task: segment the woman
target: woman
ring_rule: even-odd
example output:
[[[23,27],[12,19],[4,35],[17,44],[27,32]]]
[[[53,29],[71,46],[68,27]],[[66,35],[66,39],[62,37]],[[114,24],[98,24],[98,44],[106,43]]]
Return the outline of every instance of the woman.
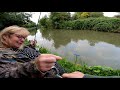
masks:
[[[58,56],[51,54],[41,54],[36,50],[27,46],[24,46],[24,42],[28,35],[30,34],[28,30],[25,28],[14,25],[12,26],[7,27],[0,32],[0,78],[21,78],[26,77],[31,78],[38,77],[42,78],[47,77],[56,77],[56,74],[62,75],[64,73],[64,69],[59,65],[58,65],[56,61],[63,59],[59,56]]]

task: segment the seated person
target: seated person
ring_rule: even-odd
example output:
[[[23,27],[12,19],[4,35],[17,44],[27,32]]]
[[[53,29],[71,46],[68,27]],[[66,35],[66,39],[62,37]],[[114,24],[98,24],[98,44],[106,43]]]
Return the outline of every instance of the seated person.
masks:
[[[47,77],[55,77],[55,74],[52,73],[56,73],[52,71],[57,70],[57,73],[57,74],[62,75],[64,73],[64,69],[55,61],[63,59],[59,56],[58,56],[51,54],[42,54],[36,50],[28,46],[24,46],[24,42],[28,35],[30,34],[28,30],[25,28],[14,25],[12,26],[7,27],[0,32],[0,78],[10,78],[8,77],[17,78],[27,77],[29,78],[38,77],[42,78]],[[48,72],[49,70],[49,74]]]

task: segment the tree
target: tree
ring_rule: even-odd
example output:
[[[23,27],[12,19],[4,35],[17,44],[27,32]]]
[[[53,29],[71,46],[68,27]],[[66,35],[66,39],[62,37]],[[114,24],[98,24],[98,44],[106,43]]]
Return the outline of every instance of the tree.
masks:
[[[72,20],[80,19],[81,18],[81,14],[84,12],[75,12],[72,17]]]
[[[72,20],[81,19],[82,18],[95,17],[103,17],[103,15],[104,17],[103,12],[75,12],[73,16],[72,15]]]
[[[90,13],[88,12],[84,12],[79,16],[82,18],[86,18],[90,17]]]
[[[48,23],[49,25],[48,20],[48,19],[46,15],[42,18],[41,18],[39,22],[40,26],[45,27],[43,28],[48,28]]]
[[[31,22],[30,17],[33,15],[23,12],[0,12],[0,29],[4,29],[2,28],[12,25],[17,25],[22,26],[30,22]]]
[[[51,12],[50,15],[50,19],[52,23],[53,28],[58,29],[62,26],[59,25],[63,25],[60,23],[64,23],[62,22],[67,21],[71,19],[71,17],[70,12]]]
[[[103,15],[104,17],[103,12],[90,12],[90,17],[103,17]]]

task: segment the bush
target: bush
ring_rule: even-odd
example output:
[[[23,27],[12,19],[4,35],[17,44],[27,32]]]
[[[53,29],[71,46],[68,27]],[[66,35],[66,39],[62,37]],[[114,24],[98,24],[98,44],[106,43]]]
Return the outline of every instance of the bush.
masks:
[[[49,53],[49,52],[46,48],[42,47],[40,47],[39,50],[40,53]]]
[[[102,23],[99,23],[93,27],[93,30],[104,31],[108,31],[112,30],[112,26],[108,23],[104,22],[100,22]]]

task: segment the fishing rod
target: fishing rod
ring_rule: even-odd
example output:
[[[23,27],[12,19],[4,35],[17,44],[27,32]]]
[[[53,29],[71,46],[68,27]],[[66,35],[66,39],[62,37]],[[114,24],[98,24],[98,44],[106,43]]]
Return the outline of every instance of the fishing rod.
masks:
[[[38,20],[35,27],[36,31],[35,30],[35,35],[34,40],[31,40],[30,42],[31,46],[35,48],[36,47],[37,39],[36,41],[36,36],[39,24],[38,24],[40,19],[41,13],[42,12],[40,12]]]
[[[46,74],[47,75],[49,75],[45,77],[47,77],[51,76],[50,77],[58,78],[62,78],[63,77],[59,75],[59,71],[56,66],[54,66],[50,69],[52,70],[47,71]],[[40,12],[37,24],[36,25],[36,30],[35,34],[34,41],[36,41],[36,32],[37,34],[39,19],[40,21],[41,12]],[[54,71],[54,72],[53,73],[53,71]]]
[[[34,41],[36,41],[36,33],[37,33],[39,20],[40,20],[41,12],[40,12],[37,24],[36,25],[36,30],[35,34]]]

